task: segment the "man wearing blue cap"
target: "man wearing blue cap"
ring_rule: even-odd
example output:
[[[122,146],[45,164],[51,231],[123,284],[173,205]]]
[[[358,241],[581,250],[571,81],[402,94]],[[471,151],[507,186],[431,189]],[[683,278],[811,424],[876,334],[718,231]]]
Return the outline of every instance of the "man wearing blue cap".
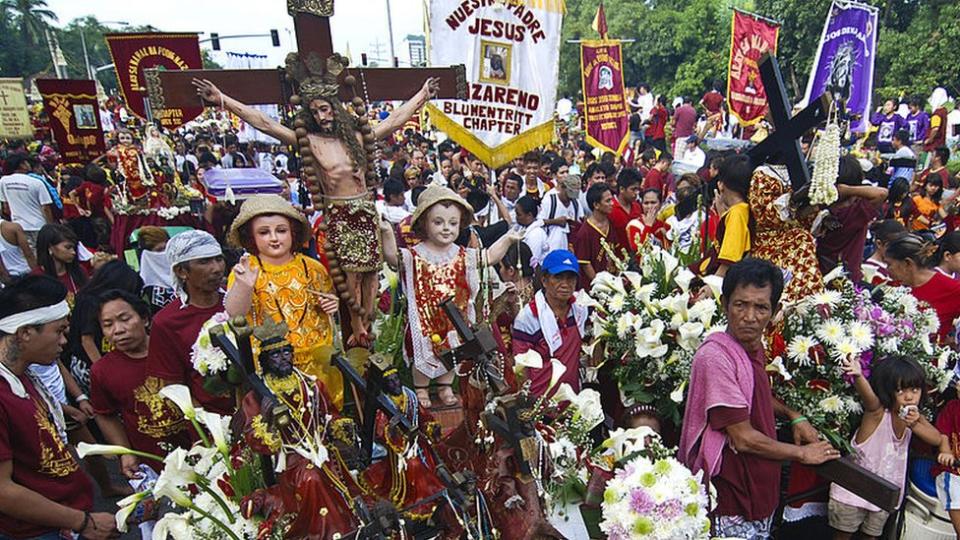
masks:
[[[579,277],[579,266],[576,256],[567,249],[550,251],[541,264],[541,278],[543,287],[529,304],[523,307],[514,322],[512,333],[512,348],[514,356],[534,350],[542,357],[542,366],[538,368],[526,368],[527,379],[531,381],[531,392],[535,395],[544,395],[547,391],[553,376],[553,371],[550,359],[558,359],[566,369],[548,395],[552,394],[561,383],[568,383],[576,393],[580,391],[580,352],[588,313],[587,308],[574,304],[573,297]]]

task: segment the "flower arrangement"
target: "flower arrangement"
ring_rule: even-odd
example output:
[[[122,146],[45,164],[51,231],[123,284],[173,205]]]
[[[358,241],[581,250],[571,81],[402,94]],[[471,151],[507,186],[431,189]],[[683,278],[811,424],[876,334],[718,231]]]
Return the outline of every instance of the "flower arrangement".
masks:
[[[682,416],[682,406],[693,355],[707,334],[723,328],[718,301],[719,281],[707,278],[713,295],[693,302],[691,286],[694,276],[674,255],[658,246],[648,244],[641,247],[637,257],[640,262],[640,272],[624,270],[617,275],[602,271],[593,280],[590,293],[579,291],[576,302],[593,309],[592,319],[596,343],[604,345],[607,361],[617,362],[614,370],[625,405],[648,404],[655,405],[660,416],[678,424]]]
[[[165,498],[183,511],[167,513],[158,520],[154,528],[154,538],[171,538],[175,540],[208,539],[252,540],[264,537],[272,537],[272,530],[259,537],[259,524],[240,515],[239,500],[261,486],[256,479],[261,477],[257,470],[259,459],[242,460],[230,452],[230,418],[195,408],[188,388],[182,385],[171,385],[161,389],[160,394],[173,402],[193,425],[201,440],[189,450],[178,448],[162,457],[117,446],[80,443],[77,450],[81,458],[90,455],[134,455],[164,462],[164,468],[151,488],[134,494],[118,502],[120,509],[116,516],[118,529],[125,533],[128,526],[127,521],[138,505],[149,498],[159,501]]]
[[[198,336],[191,348],[191,362],[195,370],[205,376],[227,372],[230,364],[227,356],[217,347],[213,343],[210,337],[210,331],[216,328],[223,329],[226,336],[236,345],[236,339],[231,331],[227,331],[229,315],[224,311],[215,314],[202,325]]]
[[[926,371],[931,387],[943,391],[951,377],[945,366],[955,360],[956,352],[931,343],[930,335],[936,332],[939,324],[936,314],[929,306],[916,300],[907,288],[882,286],[872,293],[858,288],[846,278],[832,273],[824,278],[828,288],[824,291],[807,297],[786,308],[782,331],[773,337],[770,356],[774,359],[767,368],[775,382],[774,391],[788,406],[801,412],[836,446],[848,449],[848,439],[857,427],[862,408],[850,378],[844,375],[842,364],[844,359],[851,357],[858,359],[867,378],[874,360],[895,353],[916,358]]]
[[[647,428],[636,428],[631,430],[615,430],[604,445],[608,450],[608,459],[614,459],[617,463],[613,477],[607,481],[601,505],[602,519],[599,526],[610,540],[625,540],[634,538],[667,539],[684,538],[688,539],[709,538],[710,530],[708,492],[702,481],[702,471],[696,475],[670,455],[670,451],[663,447],[657,435]]]

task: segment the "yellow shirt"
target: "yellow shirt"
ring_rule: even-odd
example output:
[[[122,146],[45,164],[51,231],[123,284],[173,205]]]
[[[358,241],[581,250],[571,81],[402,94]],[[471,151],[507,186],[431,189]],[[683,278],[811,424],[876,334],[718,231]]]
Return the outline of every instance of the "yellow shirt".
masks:
[[[748,202],[742,202],[734,205],[727,210],[721,218],[724,228],[721,244],[718,255],[718,259],[726,263],[735,263],[740,261],[746,253],[751,250],[749,225],[750,211]]]

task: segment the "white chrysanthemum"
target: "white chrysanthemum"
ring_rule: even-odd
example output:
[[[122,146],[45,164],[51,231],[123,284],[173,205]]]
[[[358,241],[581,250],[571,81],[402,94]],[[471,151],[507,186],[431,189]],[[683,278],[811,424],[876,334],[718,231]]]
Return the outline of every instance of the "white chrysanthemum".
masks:
[[[863,410],[862,405],[859,400],[851,397],[844,397],[844,408],[849,412],[853,414],[860,414]]]
[[[936,311],[932,309],[928,309],[923,312],[925,321],[925,326],[924,333],[929,334],[938,333],[940,326],[940,321]],[[956,321],[954,321],[954,325],[956,326]]]
[[[832,351],[832,356],[838,361],[848,358],[852,356],[859,355],[863,350],[859,347],[850,339],[845,338],[838,341],[835,345],[835,347]]]
[[[633,313],[628,312],[620,316],[617,321],[617,336],[622,339],[626,337],[629,331],[633,328],[636,318]]]
[[[872,347],[874,342],[874,337],[870,328],[866,323],[859,321],[853,321],[848,324],[847,329],[850,340],[863,351]]]
[[[812,296],[812,301],[818,305],[825,305],[831,307],[836,307],[842,297],[840,292],[832,290],[824,290],[824,291],[817,293]]]
[[[787,356],[800,366],[806,366],[811,364],[809,353],[810,349],[818,344],[816,340],[810,337],[799,335],[792,338],[787,347]]]
[[[818,404],[821,410],[827,413],[836,413],[842,411],[844,407],[843,400],[837,396],[830,396],[823,399]]]
[[[837,344],[844,336],[845,331],[843,325],[838,321],[834,319],[828,319],[816,331],[817,336],[826,343],[833,345]]]
[[[609,301],[608,306],[610,311],[614,313],[618,313],[622,312],[625,306],[626,299],[623,294],[617,293],[612,296]]]
[[[881,352],[885,354],[891,354],[897,352],[900,346],[900,341],[896,336],[891,336],[880,340],[878,345]]]

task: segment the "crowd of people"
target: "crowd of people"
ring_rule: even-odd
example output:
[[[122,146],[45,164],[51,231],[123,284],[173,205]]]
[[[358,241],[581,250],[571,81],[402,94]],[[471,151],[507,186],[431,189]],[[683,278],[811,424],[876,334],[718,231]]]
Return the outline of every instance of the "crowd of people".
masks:
[[[602,272],[615,272],[653,243],[686,255],[699,278],[721,277],[728,330],[707,340],[695,358],[679,451],[690,467],[708,470],[718,491],[714,525],[719,536],[768,537],[779,500],[781,461],[819,464],[839,455],[802,416],[773,399],[765,369],[764,330],[781,305],[823,289],[823,275],[842,265],[853,282],[867,286],[902,284],[937,311],[940,342],[955,345],[955,321],[960,315],[960,231],[957,208],[960,176],[949,172],[947,95],[934,92],[929,116],[922,100],[910,99],[902,116],[896,100],[888,100],[871,120],[874,130],[850,140],[836,180],[839,199],[827,207],[812,206],[792,189],[784,168],[754,164],[737,151],[715,151],[709,141],[733,134],[720,88],[669,103],[640,83],[630,101],[630,146],[622,157],[588,146],[576,118],[558,122],[556,142],[493,169],[440,133],[409,124],[382,142],[368,164],[378,179],[370,185],[387,265],[400,271],[411,335],[405,345],[417,401],[425,408],[460,405],[453,374],[437,358],[453,329],[438,310],[448,296],[474,320],[489,320],[501,351],[508,358],[534,350],[566,367],[561,380],[579,392],[590,330],[590,311],[572,299]],[[343,404],[344,384],[329,363],[330,350],[341,346],[341,323],[354,338],[337,284],[342,274],[325,249],[325,208],[315,207],[295,154],[278,142],[238,141],[235,121],[218,110],[169,134],[149,126],[136,141],[137,121],[116,105],[100,110],[112,150],[89,164],[60,164],[54,141],[3,141],[0,237],[0,420],[0,538],[57,538],[65,530],[93,540],[117,535],[113,514],[93,512],[89,473],[105,496],[129,495],[133,488],[110,479],[115,462],[90,455],[80,465],[72,448],[82,442],[103,442],[155,453],[192,442],[194,435],[174,407],[157,393],[165,384],[185,383],[203,409],[229,415],[238,410],[235,400],[209,387],[191,363],[191,351],[204,323],[222,311],[260,325],[269,320],[287,324],[295,368],[320,380],[333,405]],[[956,405],[947,406],[934,426],[916,409],[925,387],[916,360],[896,357],[881,363],[868,380],[855,364],[847,367],[866,411],[855,441],[867,467],[902,487],[910,432],[939,449],[945,501],[958,501]],[[130,197],[155,210],[173,203],[155,192],[174,182],[200,194],[193,227],[180,231],[159,220],[117,244],[113,230]],[[259,168],[283,181],[282,193],[236,201],[207,194],[203,174],[217,168]],[[829,522],[841,539],[857,532],[879,537],[887,516],[858,497],[839,488],[830,492]],[[649,410],[623,405],[606,372],[598,380],[610,426],[628,425]],[[526,368],[534,396],[556,391],[552,365]],[[125,478],[138,478],[147,462],[125,455],[118,464]],[[788,421],[797,444],[778,442],[774,413]],[[386,122],[395,108],[379,104],[368,111],[371,123]],[[126,155],[148,158],[135,174],[123,168]],[[946,505],[959,532],[960,510]]]

